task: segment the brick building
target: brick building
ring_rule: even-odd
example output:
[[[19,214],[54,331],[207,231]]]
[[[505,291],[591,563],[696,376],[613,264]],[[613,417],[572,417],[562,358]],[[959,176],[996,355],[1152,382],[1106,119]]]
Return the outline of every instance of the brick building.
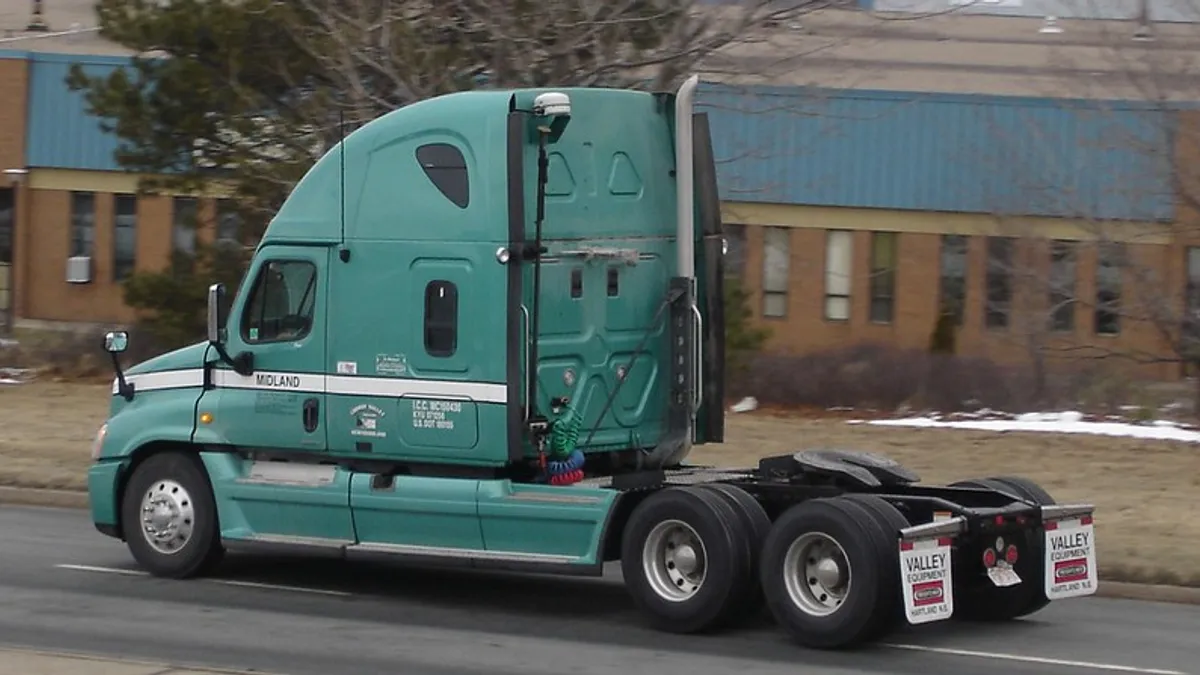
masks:
[[[1200,101],[1195,25],[1185,21],[1154,26],[1154,45],[1131,41],[1137,26],[1121,21],[1071,18],[1048,28],[1043,17],[939,15],[917,21],[882,22],[867,11],[828,11],[806,17],[802,26],[779,28],[712,58],[697,104],[711,115],[732,263],[753,295],[756,317],[774,329],[770,349],[801,353],[866,340],[925,346],[940,308],[950,302],[958,315],[960,352],[1006,359],[1025,357],[1018,308],[1039,306],[1048,294],[996,271],[1000,260],[1070,281],[1071,297],[1048,317],[1052,337],[1156,353],[1165,348],[1157,331],[1095,311],[1088,298],[1130,295],[1130,275],[1115,274],[1097,240],[1099,229],[1184,298],[1200,277],[1200,256],[1185,224],[1195,218],[1177,192],[1180,166],[1195,124],[1191,101]],[[120,171],[112,155],[117,143],[87,114],[81,95],[68,91],[63,80],[72,61],[98,74],[126,64],[131,55],[89,33],[56,36],[56,30],[95,25],[87,0],[45,2],[50,33],[23,32],[28,2],[0,0],[0,51],[0,118],[0,166],[11,180],[0,184],[0,308],[11,307],[17,321],[119,323],[134,317],[121,301],[120,282],[129,270],[161,268],[173,248],[190,246],[190,235],[174,223],[195,208],[207,224],[197,237],[223,236],[215,200],[136,195],[137,176]],[[1170,55],[1171,89],[1151,92],[1127,73],[1149,53]],[[1097,58],[1116,41],[1123,60]],[[1173,378],[1179,369],[1162,365],[1156,374]]]

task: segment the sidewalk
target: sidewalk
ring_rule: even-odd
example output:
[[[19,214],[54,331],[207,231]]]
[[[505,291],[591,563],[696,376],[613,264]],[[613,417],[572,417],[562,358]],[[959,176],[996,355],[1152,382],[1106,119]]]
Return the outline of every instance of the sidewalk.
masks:
[[[0,673],[7,675],[270,675],[259,671],[247,671],[186,667],[176,667],[169,664],[132,660],[124,660],[107,657],[79,654],[0,648]]]

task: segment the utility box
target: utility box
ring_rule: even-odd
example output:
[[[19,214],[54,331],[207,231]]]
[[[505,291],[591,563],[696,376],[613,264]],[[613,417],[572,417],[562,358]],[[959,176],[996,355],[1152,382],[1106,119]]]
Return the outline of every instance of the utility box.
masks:
[[[66,272],[66,282],[74,284],[84,284],[92,282],[92,258],[89,256],[78,256],[68,258]]]

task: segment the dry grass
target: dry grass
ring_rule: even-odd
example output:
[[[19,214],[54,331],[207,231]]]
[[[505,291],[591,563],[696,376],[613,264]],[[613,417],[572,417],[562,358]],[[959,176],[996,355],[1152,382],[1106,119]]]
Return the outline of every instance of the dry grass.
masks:
[[[1200,586],[1200,575],[1194,563],[1200,543],[1200,446],[1183,443],[1081,435],[982,432],[935,429],[900,429],[845,424],[843,420],[757,413],[729,416],[727,444],[696,449],[691,460],[725,466],[750,466],[761,456],[821,446],[870,450],[885,453],[918,471],[926,482],[939,483],[988,475],[1021,474],[1039,482],[1060,501],[1090,501],[1098,505],[1101,574],[1114,579]],[[38,382],[14,387],[0,387],[0,484],[82,490],[92,437],[107,412],[109,386]]]

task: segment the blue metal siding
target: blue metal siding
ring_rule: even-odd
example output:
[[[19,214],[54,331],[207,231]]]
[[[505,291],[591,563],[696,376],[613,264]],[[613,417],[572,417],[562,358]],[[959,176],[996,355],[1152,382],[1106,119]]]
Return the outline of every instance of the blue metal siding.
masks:
[[[117,136],[102,131],[99,119],[88,114],[83,92],[72,92],[65,82],[72,63],[80,63],[88,75],[105,76],[130,61],[124,58],[43,54],[30,54],[30,75],[29,127],[27,133],[27,161],[31,167],[116,171],[121,170],[113,155],[119,146]]]
[[[988,96],[834,90],[731,87],[705,84],[697,96],[697,109],[709,112],[723,200],[857,207],[1149,220],[1173,217],[1170,174],[1174,114],[1135,104]]]

